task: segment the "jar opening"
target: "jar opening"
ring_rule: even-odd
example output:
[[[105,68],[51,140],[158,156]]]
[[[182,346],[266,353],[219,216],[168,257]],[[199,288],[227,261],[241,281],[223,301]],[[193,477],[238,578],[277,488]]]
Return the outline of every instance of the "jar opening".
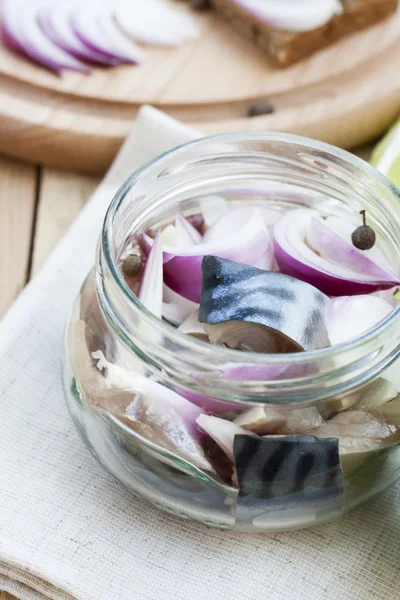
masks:
[[[99,261],[101,272],[98,292],[101,305],[110,324],[124,342],[157,370],[166,372],[194,389],[208,386],[221,397],[232,393],[242,400],[270,397],[276,401],[299,400],[309,396],[310,392],[328,395],[349,389],[373,377],[384,364],[388,364],[398,356],[400,330],[399,307],[395,308],[386,318],[359,338],[332,347],[294,354],[271,354],[243,353],[237,350],[211,345],[181,333],[172,326],[158,319],[148,312],[126,284],[117,263],[129,236],[140,234],[151,226],[167,223],[175,214],[178,207],[187,211],[196,210],[201,202],[215,195],[223,195],[232,203],[254,202],[258,198],[268,199],[270,205],[313,206],[329,214],[339,211],[350,214],[366,208],[370,218],[400,260],[400,215],[399,192],[384,176],[359,158],[329,145],[293,135],[261,134],[230,134],[197,140],[179,147],[151,161],[134,173],[118,192],[110,206],[104,225]],[[170,347],[170,356],[164,351]]]

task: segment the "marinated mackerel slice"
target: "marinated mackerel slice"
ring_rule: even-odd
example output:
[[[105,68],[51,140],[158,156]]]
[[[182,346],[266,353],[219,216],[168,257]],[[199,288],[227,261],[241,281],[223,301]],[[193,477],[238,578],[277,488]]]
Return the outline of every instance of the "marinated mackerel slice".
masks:
[[[387,447],[400,443],[400,397],[397,398],[367,412],[363,410],[351,410],[340,413],[331,419],[323,426],[307,432],[320,438],[329,438],[334,437],[338,439],[340,459],[345,477],[362,466],[370,458],[371,453],[375,453]]]
[[[244,352],[249,351],[259,353],[297,352],[302,349],[285,338],[277,339],[271,333],[270,329],[261,324],[253,323],[237,320],[231,320],[217,324],[211,324],[201,323],[201,325],[208,336],[208,340],[213,344],[225,345]]]
[[[213,468],[207,459],[201,446],[195,436],[193,428],[174,406],[163,398],[156,396],[137,394],[131,404],[127,407],[126,414],[122,419],[136,431],[144,437],[160,446],[172,451],[200,469],[214,472]],[[202,412],[199,408],[197,414],[201,416]]]
[[[196,420],[204,411],[174,391],[147,376],[141,374],[139,370],[133,373],[109,362],[99,352],[92,356],[98,359],[97,368],[105,373],[105,378],[109,387],[131,394],[131,401],[124,411],[115,414],[139,434],[163,448],[173,452],[198,468],[213,472],[214,470],[207,459],[198,439]]]
[[[237,520],[243,523],[252,523],[255,518],[265,513],[288,510],[300,518],[315,513],[326,514],[341,513],[343,506],[344,491],[342,470],[340,464],[337,439],[319,439],[310,435],[298,436],[273,436],[259,437],[244,435],[236,435],[234,441],[234,451],[237,481],[239,490],[236,512]]]
[[[70,346],[72,370],[81,396],[89,403],[121,419],[135,431],[150,441],[172,452],[197,467],[210,472],[214,472],[198,440],[196,420],[200,415],[204,414],[203,410],[173,391],[146,376],[138,365],[133,373],[106,360],[102,351],[90,353],[87,344],[85,323],[80,320],[69,326],[68,334]]]
[[[86,323],[82,320],[70,323],[67,334],[71,360],[71,369],[76,385],[81,396],[85,401],[94,406],[108,411],[113,414],[123,414],[126,408],[132,400],[132,392],[127,391],[119,386],[115,386],[113,382],[106,376],[106,372],[98,369],[96,365],[97,361],[93,356],[88,346],[90,339]],[[102,356],[102,352],[98,351]]]
[[[80,315],[85,326],[85,335],[88,349],[91,353],[100,350],[110,359],[115,359],[118,351],[116,342],[110,330],[101,310],[97,298],[94,283],[90,283],[90,279],[94,276],[93,271],[85,281],[80,292],[79,308],[75,307],[76,312]],[[83,327],[82,323],[78,328]]]
[[[362,410],[367,411],[378,407],[390,401],[398,396],[398,390],[393,384],[384,377],[381,377],[364,386],[361,390],[327,401],[320,407],[320,411],[323,415],[340,412],[351,408],[354,410]]]
[[[219,14],[241,34],[251,39],[258,46],[266,52],[272,63],[279,67],[286,67],[305,58],[340,39],[369,27],[387,18],[396,11],[398,0],[342,0],[341,2],[333,0],[298,0],[290,3],[286,0],[212,0],[213,5]]]
[[[311,429],[324,425],[325,421],[316,407],[309,407],[296,409],[276,406],[260,406],[249,410],[239,415],[234,421],[235,424],[259,435],[274,434],[300,434]]]
[[[359,399],[353,407],[354,409],[369,410],[377,408],[398,397],[398,390],[391,382],[382,377],[380,377],[365,387],[358,393]],[[389,403],[388,408],[391,406]]]
[[[291,277],[270,271],[265,271],[212,256],[205,256],[202,264],[203,284],[199,315],[199,320],[210,337],[210,341],[225,343],[230,347],[253,351],[275,352],[295,352],[326,347],[329,341],[324,321],[325,310],[328,298],[313,286]]]

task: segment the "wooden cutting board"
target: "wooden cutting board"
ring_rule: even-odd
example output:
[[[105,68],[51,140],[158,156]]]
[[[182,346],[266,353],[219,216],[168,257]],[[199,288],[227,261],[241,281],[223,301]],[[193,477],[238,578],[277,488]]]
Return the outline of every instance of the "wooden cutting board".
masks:
[[[400,111],[400,13],[379,25],[341,41],[307,60],[284,70],[277,70],[270,67],[266,58],[252,43],[242,38],[211,13],[197,15],[202,33],[198,39],[174,49],[146,48],[146,60],[139,66],[124,66],[112,69],[96,69],[89,75],[68,72],[58,77],[35,65],[27,62],[4,48],[0,47],[0,152],[46,165],[97,173],[106,169],[130,129],[137,110],[143,102],[153,105],[209,134],[232,131],[278,130],[310,136],[348,148],[372,139],[386,129]],[[249,118],[246,113],[250,103],[258,98],[268,98],[275,108],[273,114]]]

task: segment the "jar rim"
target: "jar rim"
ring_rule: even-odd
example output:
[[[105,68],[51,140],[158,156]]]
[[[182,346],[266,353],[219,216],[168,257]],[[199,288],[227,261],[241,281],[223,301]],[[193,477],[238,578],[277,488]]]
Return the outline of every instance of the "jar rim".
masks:
[[[104,221],[102,233],[102,250],[108,269],[126,298],[140,313],[141,319],[171,340],[185,346],[187,350],[198,354],[207,347],[208,355],[227,362],[252,364],[256,366],[287,363],[293,365],[323,358],[333,358],[350,350],[361,348],[388,331],[393,323],[399,320],[400,306],[394,308],[386,318],[360,336],[345,342],[325,348],[298,353],[276,354],[264,354],[252,352],[243,353],[235,349],[212,345],[182,333],[168,323],[159,319],[146,309],[127,285],[119,268],[113,248],[115,218],[126,196],[127,191],[155,168],[161,166],[166,159],[182,155],[189,149],[206,147],[210,142],[227,143],[245,141],[277,142],[290,145],[297,144],[326,154],[331,157],[341,159],[344,163],[357,167],[388,190],[396,200],[400,202],[400,192],[387,177],[361,158],[334,146],[305,137],[291,134],[254,132],[250,133],[229,133],[205,137],[187,142],[157,156],[143,165],[132,174],[117,191],[109,207]]]

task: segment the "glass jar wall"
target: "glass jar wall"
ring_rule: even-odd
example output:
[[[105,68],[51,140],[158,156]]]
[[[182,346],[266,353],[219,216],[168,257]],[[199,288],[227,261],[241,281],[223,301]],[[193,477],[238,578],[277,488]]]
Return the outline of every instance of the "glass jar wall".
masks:
[[[107,214],[93,270],[88,276],[73,307],[67,329],[64,368],[65,391],[69,409],[80,434],[98,461],[130,490],[171,513],[218,527],[254,532],[283,530],[317,524],[340,516],[392,484],[400,475],[400,398],[400,374],[398,364],[400,329],[399,309],[395,308],[382,322],[355,340],[324,349],[288,354],[264,354],[234,350],[185,335],[166,322],[156,318],[142,306],[118,265],[130,243],[150,228],[162,227],[172,221],[177,211],[189,215],[212,213],[222,197],[229,207],[257,204],[285,210],[312,207],[322,216],[339,215],[344,219],[366,209],[371,222],[400,266],[400,208],[398,191],[372,167],[346,152],[303,138],[279,134],[223,135],[192,142],[155,159],[134,174],[119,190]],[[228,423],[228,451],[196,425],[199,414],[216,416],[219,426]],[[247,429],[232,434],[232,421]]]

